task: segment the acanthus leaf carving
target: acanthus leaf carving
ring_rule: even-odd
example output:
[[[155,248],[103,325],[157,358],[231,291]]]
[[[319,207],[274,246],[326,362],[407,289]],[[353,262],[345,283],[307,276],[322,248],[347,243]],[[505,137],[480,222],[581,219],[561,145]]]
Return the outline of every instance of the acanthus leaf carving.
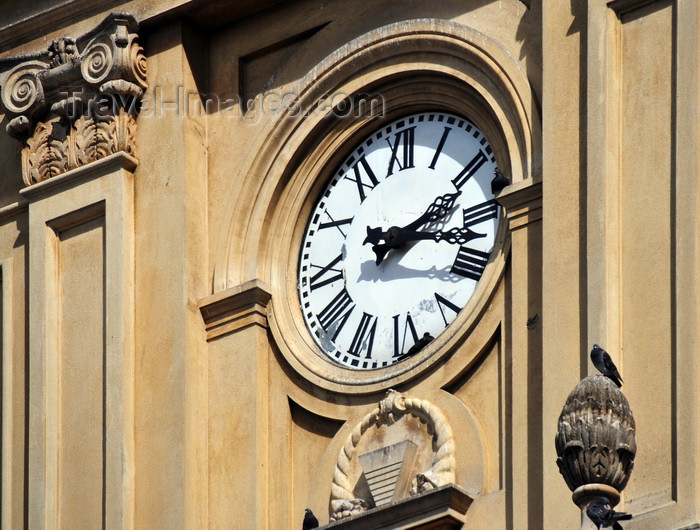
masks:
[[[122,132],[120,133],[121,143],[118,149],[124,151],[128,154],[135,157],[136,135],[137,128],[136,127],[136,120],[134,114],[129,112],[127,112],[120,116],[120,123],[122,127]]]
[[[38,125],[34,135],[28,142],[26,149],[26,184],[31,185],[49,179],[66,171],[68,167],[67,147],[68,143],[66,127],[58,117],[52,120]]]
[[[76,120],[75,127],[76,160],[78,166],[85,165],[117,152],[117,146],[116,121],[114,117],[108,117],[101,119],[96,119],[95,117],[83,115]]]

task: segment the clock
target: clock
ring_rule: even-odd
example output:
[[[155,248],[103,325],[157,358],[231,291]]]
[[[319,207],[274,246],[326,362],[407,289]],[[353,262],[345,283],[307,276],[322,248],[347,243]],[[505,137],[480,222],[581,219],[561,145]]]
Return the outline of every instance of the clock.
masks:
[[[386,367],[416,355],[442,334],[468,303],[491,259],[501,213],[490,186],[497,168],[494,153],[483,133],[468,119],[446,112],[421,112],[397,119],[359,140],[328,181],[313,208],[302,239],[298,269],[298,293],[304,322],[320,353],[341,367],[357,370],[370,370]]]

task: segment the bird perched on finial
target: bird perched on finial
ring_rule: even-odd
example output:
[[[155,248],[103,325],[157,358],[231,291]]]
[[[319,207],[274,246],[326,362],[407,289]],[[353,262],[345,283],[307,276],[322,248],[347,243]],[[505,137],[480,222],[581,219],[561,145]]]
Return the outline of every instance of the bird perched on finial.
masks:
[[[504,188],[510,184],[510,180],[498,169],[496,167],[495,172],[495,176],[491,182],[491,190],[493,195],[497,194]]]
[[[620,388],[623,381],[616,367],[608,353],[596,344],[594,344],[590,354],[592,362],[596,368],[600,371],[602,375],[607,377],[613,381]]]
[[[319,524],[318,520],[310,509],[306,508],[305,510],[305,514],[303,522],[302,530],[310,530],[316,528],[318,528]]]
[[[601,497],[595,499],[589,503],[586,512],[587,516],[596,526],[598,530],[612,526],[613,530],[624,530],[618,521],[631,519],[633,515],[622,512],[617,512],[609,508],[609,500],[605,497]]]

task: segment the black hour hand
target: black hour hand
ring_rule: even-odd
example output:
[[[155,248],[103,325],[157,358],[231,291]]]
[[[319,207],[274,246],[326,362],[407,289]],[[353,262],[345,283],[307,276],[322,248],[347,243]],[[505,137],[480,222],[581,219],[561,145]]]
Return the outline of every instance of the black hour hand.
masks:
[[[432,240],[436,242],[446,241],[451,244],[457,244],[462,245],[474,239],[485,237],[485,234],[480,234],[466,227],[456,227],[446,231],[416,231],[391,227],[388,232],[393,229],[397,230],[393,238],[390,239],[385,243],[374,244],[372,248],[376,256],[376,264],[380,265],[387,253],[391,250],[399,247],[409,242],[423,240]]]
[[[385,239],[385,235],[381,228],[378,227],[374,228],[367,226],[367,236],[364,241],[362,245],[369,243],[375,245],[379,243],[383,239]]]
[[[386,244],[391,244],[391,240],[397,235],[397,231],[414,231],[421,226],[427,223],[431,223],[443,218],[451,212],[454,207],[456,199],[461,195],[461,191],[454,193],[448,193],[438,197],[432,202],[423,214],[414,221],[402,228],[394,227],[389,228],[386,232],[380,228],[367,226],[367,235],[363,244],[369,243],[373,245],[378,245],[383,240]]]

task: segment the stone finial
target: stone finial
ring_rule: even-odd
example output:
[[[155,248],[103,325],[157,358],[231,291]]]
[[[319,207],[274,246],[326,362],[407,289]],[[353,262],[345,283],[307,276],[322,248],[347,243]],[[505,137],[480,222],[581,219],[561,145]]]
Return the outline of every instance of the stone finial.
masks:
[[[627,484],[633,467],[636,451],[635,422],[627,400],[620,390],[607,378],[594,375],[584,378],[569,395],[559,418],[557,434],[555,440],[558,467],[568,486],[574,493],[575,499],[582,496],[589,497],[593,494],[592,488],[601,490],[601,495],[615,499]]]
[[[6,127],[8,134],[24,142],[23,158],[24,180],[28,186],[119,151],[134,155],[135,115],[146,86],[146,58],[138,41],[136,20],[131,14],[113,13],[94,29],[77,39],[65,37],[53,41],[46,51],[30,55],[0,59],[0,98],[8,121]]]

